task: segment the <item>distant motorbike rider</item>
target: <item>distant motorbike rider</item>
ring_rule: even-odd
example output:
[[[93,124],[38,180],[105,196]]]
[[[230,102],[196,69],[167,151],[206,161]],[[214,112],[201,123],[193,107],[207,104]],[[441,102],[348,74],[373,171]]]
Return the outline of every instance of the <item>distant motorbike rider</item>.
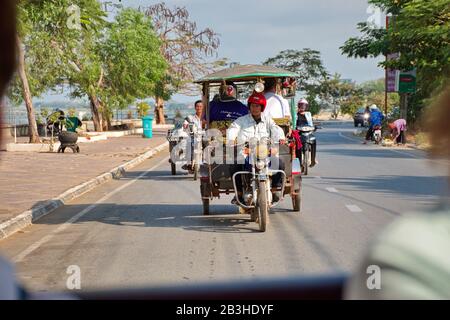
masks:
[[[370,111],[369,126],[369,128],[366,135],[365,140],[362,144],[367,144],[367,142],[371,140],[374,132],[374,128],[378,126],[381,127],[382,125],[382,121],[384,120],[384,116],[375,104],[374,104],[369,107]]]
[[[203,110],[204,108],[203,103],[201,100],[197,100],[194,105],[195,109],[195,113],[194,115],[190,115],[186,117],[183,123],[183,128],[188,135],[190,135],[191,134],[189,126],[192,125],[193,134],[194,133],[196,133],[202,129],[205,123],[205,121],[203,118]],[[188,170],[190,164],[184,164],[181,169]],[[186,140],[181,143],[185,149],[183,150],[186,150],[187,146]]]
[[[285,136],[283,130],[278,126],[276,124],[271,117],[266,116],[263,112],[266,106],[266,99],[263,93],[253,93],[248,99],[248,106],[250,113],[235,120],[227,131],[227,142],[235,141],[240,145],[244,145],[254,138],[260,140],[264,138],[267,138],[274,142],[285,143]],[[272,176],[272,187],[277,188],[281,187],[282,183],[282,173],[277,173]],[[238,195],[241,200],[243,189],[242,180],[238,176],[236,183],[238,191]],[[250,171],[249,159],[247,155],[244,168],[236,168],[236,172],[241,170]],[[285,166],[283,160],[279,159],[279,169],[284,170]],[[273,195],[273,201],[276,202],[279,200],[279,195],[275,193]],[[233,203],[236,201],[233,198]]]
[[[297,105],[298,109],[296,125],[296,129],[298,130],[302,127],[314,127],[311,113],[307,111],[309,104],[307,100],[303,98],[303,99],[299,100]],[[311,162],[310,167],[312,167],[319,163],[316,158],[317,145],[316,140],[311,141]],[[302,145],[305,147],[306,143],[302,137]],[[301,154],[298,154],[298,157],[301,157]]]
[[[203,128],[205,122],[206,121],[202,119],[204,106],[203,107],[203,103],[201,100],[197,100],[194,105],[195,109],[195,113],[194,115],[190,115],[186,117],[183,123],[183,127],[186,131],[187,130],[189,126],[190,123],[194,124],[195,131],[200,130]]]

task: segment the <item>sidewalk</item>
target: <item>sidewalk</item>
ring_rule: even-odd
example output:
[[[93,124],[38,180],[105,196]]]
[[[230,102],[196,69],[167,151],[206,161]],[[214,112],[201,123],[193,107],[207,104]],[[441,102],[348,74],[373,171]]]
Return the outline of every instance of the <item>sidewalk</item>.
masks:
[[[27,210],[36,207],[44,202],[57,196],[69,189],[96,177],[117,167],[166,142],[166,136],[167,130],[155,130],[152,139],[145,139],[139,135],[119,137],[93,143],[86,143],[80,144],[81,153],[73,154],[70,150],[64,154],[50,153],[8,152],[0,152],[0,201],[2,205],[0,209],[0,224],[13,218]]]

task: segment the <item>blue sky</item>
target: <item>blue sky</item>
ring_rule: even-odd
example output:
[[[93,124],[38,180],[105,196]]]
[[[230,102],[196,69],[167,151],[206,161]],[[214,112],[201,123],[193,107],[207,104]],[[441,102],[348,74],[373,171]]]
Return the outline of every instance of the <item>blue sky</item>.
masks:
[[[368,5],[367,0],[279,0],[275,1],[263,0],[165,0],[168,6],[185,6],[190,13],[192,19],[196,21],[199,28],[209,27],[220,34],[221,45],[218,51],[219,57],[225,57],[242,64],[253,63],[259,63],[285,49],[295,49],[310,48],[318,50],[322,53],[324,64],[331,73],[337,72],[341,74],[343,78],[350,78],[358,82],[380,78],[384,76],[384,71],[376,65],[381,59],[350,59],[340,54],[339,48],[349,37],[357,35],[356,24],[367,20],[372,14],[367,13]],[[155,3],[155,1],[139,0],[122,0],[125,5],[134,7],[145,6]],[[183,97],[175,97],[179,100]]]
[[[339,48],[349,37],[359,35],[355,27],[358,22],[366,21],[372,14],[367,13],[368,5],[367,0],[279,0],[275,1],[263,0],[166,0],[165,2],[170,8],[176,5],[186,7],[199,28],[209,27],[220,34],[221,44],[217,55],[244,64],[257,64],[285,49],[296,49],[309,48],[319,50],[322,54],[323,61],[330,73],[338,72],[345,78],[349,78],[359,82],[380,78],[384,76],[384,71],[376,65],[383,58],[375,59],[351,59],[341,55]],[[146,0],[121,0],[125,6],[140,7],[148,6],[157,2]],[[183,102],[191,101],[193,97],[185,97],[177,95],[173,99]]]

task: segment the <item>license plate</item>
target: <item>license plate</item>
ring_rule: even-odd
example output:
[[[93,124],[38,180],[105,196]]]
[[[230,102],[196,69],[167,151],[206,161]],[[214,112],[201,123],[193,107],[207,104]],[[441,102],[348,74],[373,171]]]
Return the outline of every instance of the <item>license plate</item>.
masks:
[[[267,175],[263,174],[259,175],[259,180],[262,181],[266,181],[268,179]]]

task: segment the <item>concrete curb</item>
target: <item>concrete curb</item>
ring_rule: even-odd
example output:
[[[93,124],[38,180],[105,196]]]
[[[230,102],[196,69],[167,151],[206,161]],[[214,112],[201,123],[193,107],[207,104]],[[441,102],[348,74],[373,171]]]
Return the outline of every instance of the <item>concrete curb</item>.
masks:
[[[55,198],[47,201],[45,203],[28,210],[13,218],[0,224],[0,240],[8,237],[13,234],[30,225],[37,220],[50,213],[63,205],[67,202],[76,198],[102,184],[110,180],[119,178],[127,171],[160,152],[164,149],[169,146],[169,142],[164,142],[164,143],[131,160],[124,164],[117,167],[86,182],[72,188],[66,191]]]

